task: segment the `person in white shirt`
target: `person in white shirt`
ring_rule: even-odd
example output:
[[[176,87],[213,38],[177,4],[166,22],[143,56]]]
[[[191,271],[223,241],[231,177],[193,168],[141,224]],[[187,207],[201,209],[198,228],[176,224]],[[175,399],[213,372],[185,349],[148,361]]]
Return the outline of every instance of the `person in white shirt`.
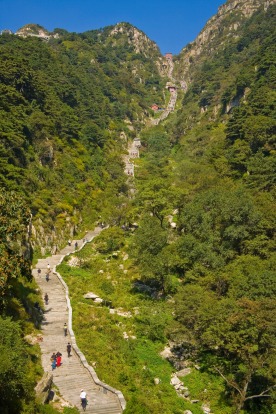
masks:
[[[82,389],[80,394],[81,404],[84,411],[85,411],[87,403],[87,396],[86,392]]]

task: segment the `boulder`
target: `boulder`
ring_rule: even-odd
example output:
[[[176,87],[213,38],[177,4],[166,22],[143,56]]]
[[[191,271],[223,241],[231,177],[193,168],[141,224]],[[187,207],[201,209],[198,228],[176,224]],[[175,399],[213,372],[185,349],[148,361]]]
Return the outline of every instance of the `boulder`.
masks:
[[[172,356],[174,354],[172,354],[170,346],[166,346],[162,352],[160,352],[160,355],[164,358],[168,358]]]
[[[185,368],[181,370],[177,372],[176,371],[176,375],[179,377],[183,377],[189,375],[191,372],[191,368]]]
[[[170,384],[174,386],[181,384],[182,384],[182,383],[177,376],[173,375],[171,379]]]
[[[84,298],[89,299],[95,300],[96,299],[100,297],[92,292],[88,292],[88,293],[84,295]]]
[[[209,414],[211,411],[210,407],[205,404],[206,405],[203,404],[201,408],[203,409],[201,410],[205,413],[203,414]]]

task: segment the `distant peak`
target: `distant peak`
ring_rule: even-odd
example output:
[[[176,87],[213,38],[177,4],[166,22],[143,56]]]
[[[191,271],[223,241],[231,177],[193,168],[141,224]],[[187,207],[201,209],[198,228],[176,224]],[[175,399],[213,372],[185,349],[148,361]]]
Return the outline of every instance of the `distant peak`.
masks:
[[[52,37],[58,37],[58,35],[56,32],[54,35],[42,26],[38,24],[34,24],[32,23],[30,24],[24,25],[23,27],[18,30],[15,34],[23,37],[32,36],[41,38],[47,40]]]
[[[136,53],[141,53],[147,56],[149,49],[160,52],[158,47],[154,41],[150,40],[146,34],[141,30],[137,28],[129,23],[125,22],[121,22],[112,27],[110,33],[110,37],[114,37],[114,43],[118,35],[126,36],[128,44],[133,44]]]

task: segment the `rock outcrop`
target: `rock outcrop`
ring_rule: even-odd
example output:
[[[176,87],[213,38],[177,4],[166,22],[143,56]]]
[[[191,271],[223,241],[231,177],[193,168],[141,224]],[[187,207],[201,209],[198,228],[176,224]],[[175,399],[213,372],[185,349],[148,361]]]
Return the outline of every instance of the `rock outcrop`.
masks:
[[[37,24],[28,24],[17,30],[16,35],[23,37],[31,36],[40,38],[44,40],[48,40],[51,38],[57,38],[60,36],[56,33],[51,33],[43,27]]]

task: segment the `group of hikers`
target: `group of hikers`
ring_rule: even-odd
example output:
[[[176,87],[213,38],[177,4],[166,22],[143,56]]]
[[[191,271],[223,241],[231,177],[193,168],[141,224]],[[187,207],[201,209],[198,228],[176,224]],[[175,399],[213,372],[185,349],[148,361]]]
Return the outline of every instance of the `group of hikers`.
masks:
[[[61,366],[62,354],[58,351],[57,353],[53,353],[50,359],[51,361],[52,370],[53,370],[57,367],[60,367]]]
[[[51,270],[49,262],[47,265],[47,269],[45,274],[45,278],[47,282],[50,280],[50,276]],[[39,268],[37,270],[39,276],[41,273],[41,269]]]
[[[57,367],[60,367],[62,363],[62,354],[58,351],[56,354],[54,351],[50,359],[51,361],[52,370],[53,370]],[[69,341],[66,347],[68,358],[72,355],[71,354],[72,347],[70,343]]]
[[[78,248],[78,242],[76,241],[74,245],[76,251]],[[68,242],[68,246],[71,246],[72,244],[72,242],[69,238]]]

